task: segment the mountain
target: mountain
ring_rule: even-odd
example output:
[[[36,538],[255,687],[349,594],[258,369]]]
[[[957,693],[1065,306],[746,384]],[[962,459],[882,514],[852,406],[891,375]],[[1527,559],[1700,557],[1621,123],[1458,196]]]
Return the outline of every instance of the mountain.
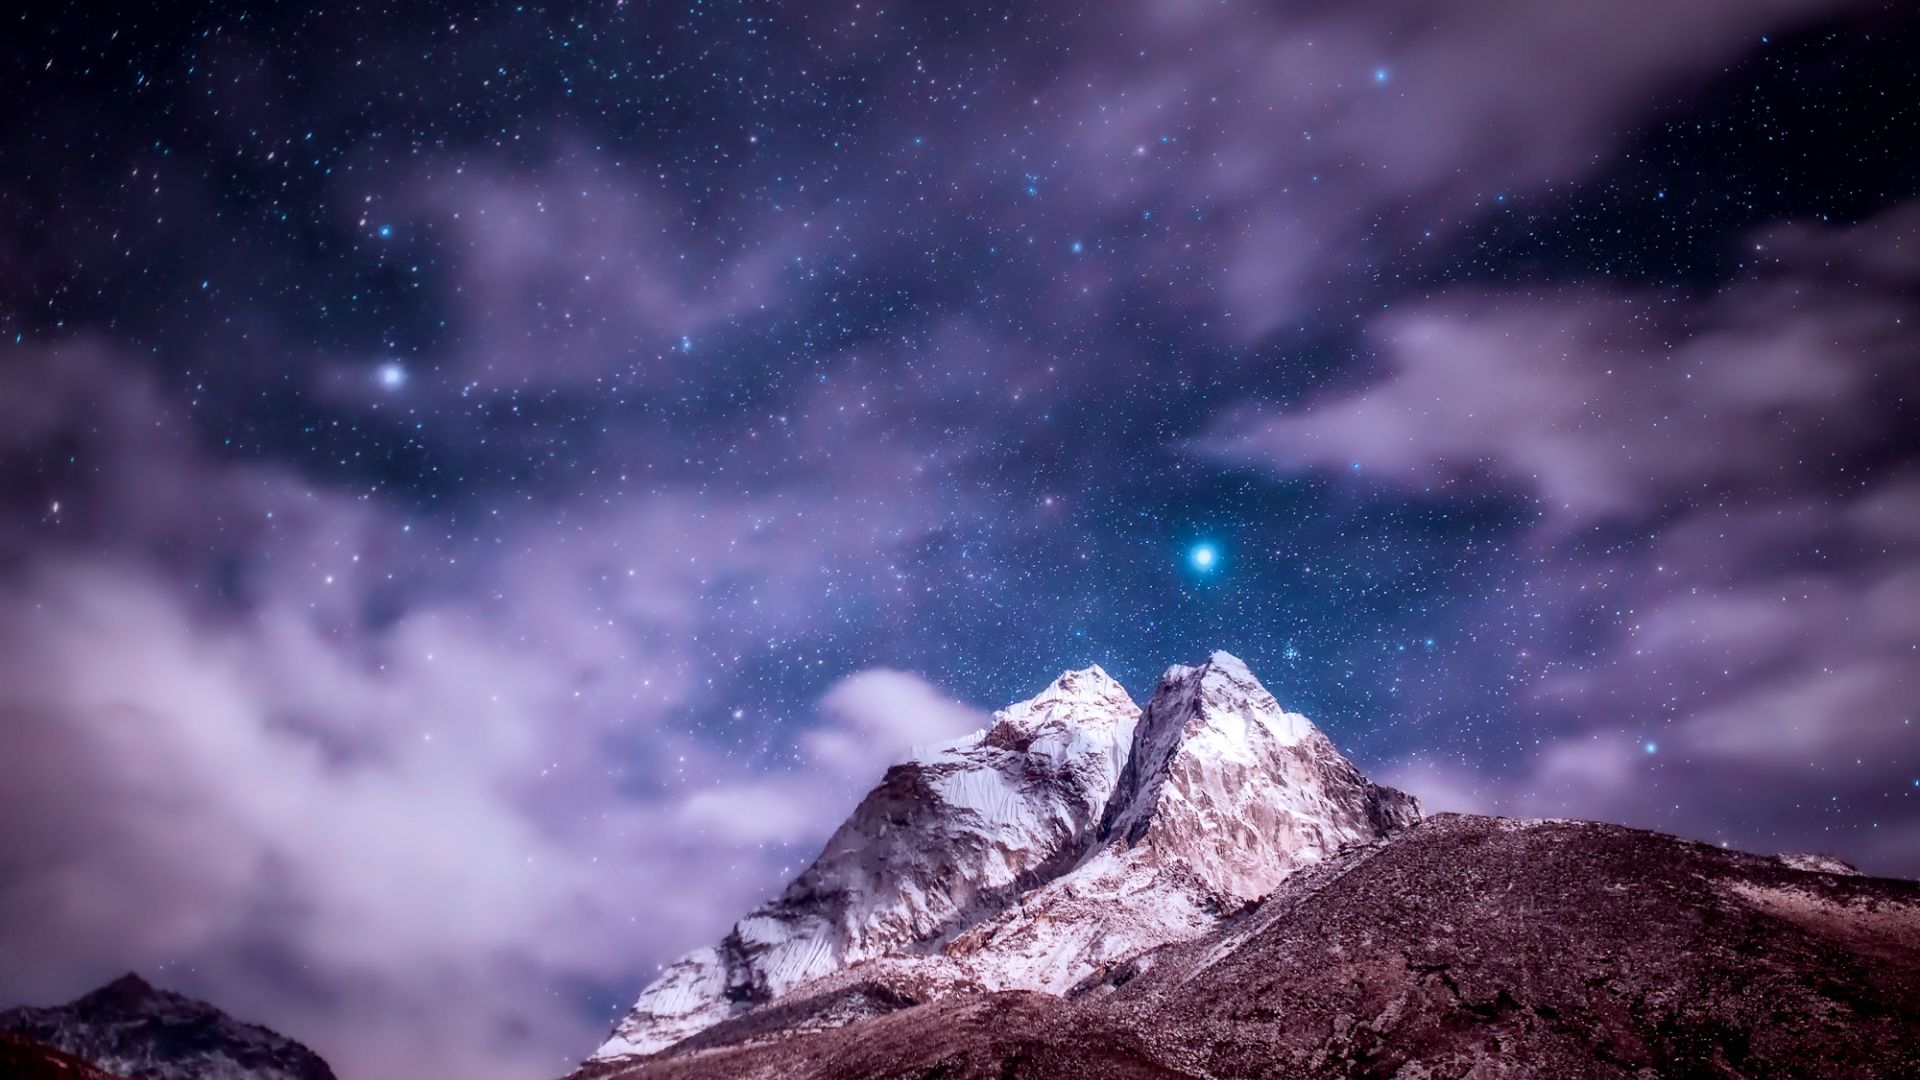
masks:
[[[911,760],[891,768],[829,840],[824,851],[779,897],[741,918],[719,944],[690,952],[663,971],[596,1054],[595,1061],[617,1061],[652,1052],[854,962],[890,954],[926,951],[1072,865],[1095,835],[1126,758],[1139,710],[1120,686],[1098,667],[1065,673],[1038,696],[995,714],[989,727],[947,744],[918,751]]]
[[[1290,875],[1266,900],[1222,920],[1206,935],[1146,952],[1063,995],[1023,991],[951,993],[900,1001],[839,1027],[747,1023],[752,1012],[665,1053],[596,1074],[621,1080],[873,1080],[896,1077],[1208,1080],[1261,1077],[1913,1077],[1920,1065],[1920,883],[1796,868],[1783,858],[1752,855],[1612,825],[1443,814]]]
[[[1038,697],[996,715],[993,727],[895,767],[781,898],[745,918],[711,955],[708,983],[657,981],[577,1080],[1093,1078],[1376,1077],[1916,1076],[1920,1061],[1920,883],[1869,878],[1829,855],[1750,855],[1614,825],[1446,814],[1424,819],[1413,798],[1370,782],[1305,718],[1285,710],[1236,657],[1218,652],[1201,665],[1169,668],[1142,712],[1098,669],[1069,673]],[[701,1004],[674,1013],[674,994]]]
[[[933,997],[1021,989],[1063,994],[1150,949],[1203,935],[1297,871],[1355,845],[1375,844],[1420,819],[1413,799],[1364,778],[1304,716],[1285,711],[1236,657],[1218,652],[1202,665],[1168,669],[1144,712],[1099,668],[1067,673],[1040,695],[995,715],[991,727],[894,767],[830,839],[824,853],[777,899],[741,919],[723,942],[682,957],[651,985],[589,1063],[588,1073],[600,1074],[671,1046],[698,1046],[777,1023],[789,1031],[837,1026]]]
[[[1065,993],[1078,983],[1144,950],[1206,933],[1224,916],[1266,895],[1289,875],[1347,847],[1375,843],[1420,820],[1413,798],[1369,782],[1306,717],[1285,711],[1240,660],[1222,651],[1198,667],[1175,666],[1164,674],[1142,718],[1124,772],[1103,818],[1101,847],[1079,866],[1021,898],[1019,903],[971,928],[946,950],[988,987]]]
[[[62,1007],[24,1007],[0,1012],[0,1030],[85,1061],[105,1073],[142,1080],[335,1080],[327,1064],[305,1046],[263,1027],[238,1021],[210,1005],[153,986],[131,973]]]

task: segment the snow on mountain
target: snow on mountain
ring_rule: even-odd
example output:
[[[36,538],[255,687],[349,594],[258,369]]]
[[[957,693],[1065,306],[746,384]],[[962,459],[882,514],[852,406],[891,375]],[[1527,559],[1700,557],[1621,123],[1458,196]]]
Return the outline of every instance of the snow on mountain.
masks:
[[[1790,852],[1780,854],[1777,858],[1786,866],[1798,870],[1847,876],[1860,876],[1861,872],[1857,868],[1837,857],[1829,854],[1808,852]]]
[[[1173,667],[1164,676],[1147,713],[1104,832],[1115,842],[1175,857],[1212,890],[1235,904],[1265,896],[1287,874],[1349,844],[1373,842],[1420,819],[1413,798],[1369,782],[1305,716],[1285,711],[1237,657],[1218,651],[1200,668]]]
[[[689,1040],[689,1047],[755,1030],[830,1027],[923,1000],[974,990],[1035,990],[1062,995],[1159,946],[1200,937],[1298,871],[1352,846],[1375,844],[1420,820],[1413,798],[1369,782],[1306,717],[1284,710],[1240,660],[1220,651],[1199,666],[1168,669],[1144,713],[1098,667],[1066,674],[1039,696],[995,715],[993,726],[897,765],[828,842],[826,852],[777,899],[741,919],[721,944],[689,953],[652,984],[593,1060],[601,1065],[656,1052],[717,1024],[715,1034]]]
[[[1031,888],[1073,866],[1093,842],[1127,756],[1139,710],[1121,687],[1097,666],[1064,674],[1038,696],[995,714],[991,726],[959,740],[916,751],[913,759],[892,768],[829,840],[823,853],[777,898],[740,919],[720,944],[695,950],[671,965],[649,986],[592,1060],[603,1062],[651,1053],[807,982],[863,960],[896,953],[926,953]]]
[[[1375,843],[1419,821],[1419,808],[1411,797],[1368,781],[1305,716],[1285,711],[1237,657],[1219,651],[1199,667],[1174,666],[1165,673],[1138,726],[1129,759],[1104,818],[1101,844],[1079,867],[1023,896],[1017,904],[965,932],[946,949],[985,987],[1062,993],[1145,950],[1205,934],[1224,916],[1272,892],[1288,875],[1350,846]]]
[[[0,1013],[0,1029],[54,1048],[112,1074],[150,1080],[335,1080],[329,1066],[307,1047],[263,1027],[236,1020],[210,1005],[153,987],[131,973],[62,1007],[22,1007]]]

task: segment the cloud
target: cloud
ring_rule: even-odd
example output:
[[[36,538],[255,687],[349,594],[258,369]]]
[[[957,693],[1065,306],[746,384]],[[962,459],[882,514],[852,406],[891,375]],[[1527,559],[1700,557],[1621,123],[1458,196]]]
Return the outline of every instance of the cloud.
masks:
[[[1534,496],[1542,511],[1527,537],[1525,608],[1502,596],[1484,597],[1474,622],[1505,627],[1528,646],[1531,666],[1514,673],[1538,737],[1507,764],[1444,772],[1433,783],[1515,812],[1619,819],[1764,849],[1833,847],[1834,812],[1875,819],[1854,828],[1911,828],[1912,812],[1889,800],[1912,785],[1913,690],[1920,675],[1920,504],[1913,476],[1889,453],[1920,380],[1902,336],[1918,317],[1920,204],[1909,204],[1852,227],[1776,227],[1753,239],[1754,268],[1713,295],[1686,303],[1587,289],[1547,295],[1445,294],[1420,309],[1380,320],[1388,369],[1379,381],[1278,416],[1243,408],[1221,420],[1203,441],[1207,453],[1284,472],[1328,469],[1442,498],[1494,489]],[[1881,872],[1920,872],[1911,854],[1866,862]],[[1418,790],[1428,763],[1418,754],[1398,765]],[[1864,835],[1847,842],[1886,853]]]
[[[971,191],[1021,191],[1071,204],[1082,235],[1101,235],[1129,267],[1116,274],[1106,258],[1035,291],[1045,311],[1090,315],[1145,294],[1205,315],[1204,324],[1239,340],[1255,339],[1323,305],[1343,306],[1407,264],[1416,264],[1467,222],[1510,199],[1565,184],[1595,171],[1658,98],[1713,76],[1762,36],[1869,6],[1854,0],[1706,0],[1677,7],[1508,0],[1436,8],[1416,0],[1365,0],[1335,5],[1229,6],[1144,1],[1105,9],[1063,66],[1051,51],[1013,87],[967,147]],[[1026,168],[1009,165],[1009,120],[1033,134],[1021,160]]]
[[[665,872],[671,852],[627,852],[619,866],[595,864],[621,831],[639,831],[644,809],[608,812],[589,828],[554,834],[511,797],[550,748],[519,709],[478,707],[421,686],[434,711],[414,712],[403,679],[352,662],[314,628],[263,634],[244,624],[223,629],[195,619],[183,598],[145,572],[93,564],[46,564],[4,594],[0,703],[11,749],[0,769],[1,814],[32,829],[9,829],[0,850],[0,948],[9,958],[8,992],[38,999],[132,965],[158,971],[177,965],[223,983],[221,998],[271,1021],[299,1015],[294,1027],[355,1073],[422,1067],[420,1034],[399,1024],[438,1026],[441,1068],[476,1076],[529,1070],[528,1045],[492,1038],[496,1025],[518,1020],[589,1036],[581,1022],[540,999],[517,1000],[503,990],[515,968],[617,975],[567,923],[619,940],[625,913],[605,903],[621,874]],[[264,950],[337,994],[315,1017],[256,966]],[[464,984],[468,1018],[429,1008],[448,982]],[[505,657],[454,653],[441,658],[468,677]],[[530,940],[541,942],[538,962],[517,959]]]
[[[1762,233],[1753,247],[1775,255],[1715,297],[1687,306],[1666,297],[1583,289],[1529,296],[1463,291],[1379,320],[1369,332],[1386,364],[1385,376],[1371,385],[1282,414],[1246,407],[1219,418],[1197,444],[1201,451],[1224,461],[1264,465],[1284,472],[1351,469],[1416,490],[1489,474],[1537,497],[1544,513],[1564,527],[1645,515],[1668,503],[1767,484],[1780,471],[1799,471],[1807,453],[1838,454],[1893,431],[1899,412],[1885,389],[1911,374],[1901,328],[1920,313],[1912,297],[1909,258],[1920,210],[1909,206],[1857,229],[1819,232],[1796,227]]]
[[[831,688],[797,734],[798,768],[738,757],[681,726],[685,710],[715,707],[705,686],[757,642],[800,634],[815,616],[825,582],[844,596],[894,584],[875,556],[922,539],[924,507],[906,499],[848,529],[805,511],[788,486],[727,498],[664,486],[616,505],[575,508],[573,530],[504,522],[490,544],[451,545],[394,508],[280,467],[218,458],[169,420],[175,409],[139,364],[103,342],[18,351],[0,373],[7,463],[35,481],[15,488],[0,583],[0,821],[0,990],[13,1000],[54,1001],[135,966],[309,1040],[347,1076],[555,1076],[605,1034],[582,995],[637,991],[646,965],[714,934],[810,854],[882,768],[911,745],[979,725],[979,715],[902,670],[859,673]],[[790,484],[827,483],[803,471]]]
[[[458,367],[440,374],[449,388],[475,387],[487,394],[530,387],[603,385],[609,376],[640,388],[665,385],[711,362],[708,335],[745,316],[762,321],[782,310],[793,294],[786,281],[800,252],[817,246],[804,231],[802,215],[711,203],[699,212],[678,198],[644,162],[627,164],[563,139],[542,166],[528,170],[490,161],[441,162],[406,172],[397,216],[435,233],[461,253],[452,268],[449,298],[459,317],[449,346],[438,353]],[[355,229],[372,224],[365,208],[347,205]]]
[[[989,718],[980,711],[949,698],[917,674],[878,667],[858,672],[835,683],[818,703],[821,720],[800,735],[804,758],[794,772],[697,792],[685,800],[676,817],[680,824],[740,846],[773,844],[795,847],[816,843],[840,823],[889,766],[905,760],[915,748],[941,742],[984,727]]]
[[[832,723],[809,732],[803,740],[812,758],[821,766],[851,775],[872,774],[876,768],[902,759],[913,747],[935,744],[988,726],[987,714],[947,698],[918,675],[894,670],[874,669],[852,675],[836,684],[821,701],[821,708]]]
[[[396,160],[376,147],[357,166],[374,179],[339,191],[333,214],[343,233],[396,264],[434,250],[443,272],[425,280],[452,316],[422,357],[443,395],[727,385],[740,377],[715,343],[752,341],[758,369],[811,371],[817,344],[789,345],[793,326],[831,326],[845,295],[916,296],[966,249],[1000,255],[984,296],[1046,346],[1064,384],[1100,380],[1115,345],[1088,351],[1078,329],[1123,314],[1178,312],[1199,337],[1245,342],[1357,301],[1370,310],[1386,276],[1419,263],[1465,225],[1509,199],[1559,188],[1598,169],[1660,96],[1715,76],[1763,35],[1867,7],[1864,0],[1702,0],[1676,8],[1510,0],[1433,9],[1407,0],[1363,0],[1335,6],[1241,8],[1143,2],[1114,5],[1095,20],[1039,5],[1032,17],[1071,25],[1068,59],[1051,49],[1006,51],[1005,31],[969,36],[933,14],[888,12],[896,34],[920,28],[947,39],[941,54],[901,62],[885,37],[851,33],[840,20],[795,13],[811,42],[807,76],[869,85],[869,101],[913,102],[931,85],[968,85],[968,107],[939,125],[911,106],[853,110],[829,154],[809,136],[728,125],[702,138],[727,179],[566,121],[500,146]],[[365,355],[335,367],[334,397],[376,402]],[[818,178],[819,158],[859,152],[871,167]],[[848,329],[839,346],[874,346],[880,334]],[[951,312],[910,304],[933,326]],[[1128,349],[1130,364],[1153,364],[1150,350]],[[983,65],[1002,76],[978,86]]]
[[[1423,812],[1500,813],[1502,808],[1492,802],[1484,790],[1485,782],[1468,766],[1443,760],[1430,754],[1422,753],[1390,762],[1377,774],[1379,782],[1412,794],[1419,800]]]

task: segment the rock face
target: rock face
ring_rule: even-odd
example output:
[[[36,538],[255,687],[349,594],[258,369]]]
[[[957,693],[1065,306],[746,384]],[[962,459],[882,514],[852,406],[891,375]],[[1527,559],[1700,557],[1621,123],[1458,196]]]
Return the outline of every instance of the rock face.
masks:
[[[872,957],[930,952],[953,935],[1075,863],[1093,840],[1126,758],[1139,710],[1121,687],[1097,667],[1065,673],[1038,696],[995,714],[991,726],[957,741],[917,752],[912,760],[892,768],[831,837],[821,855],[778,898],[741,918],[721,943],[694,951],[673,964],[649,987],[593,1059],[608,1062],[653,1052],[803,984]]]
[[[111,1074],[100,1071],[82,1060],[44,1044],[0,1032],[0,1076],[13,1080],[111,1080]]]
[[[1355,843],[1371,843],[1419,821],[1419,807],[1409,795],[1377,786],[1365,778],[1306,717],[1285,711],[1239,659],[1218,651],[1200,668],[1174,667],[1163,676],[1142,724],[1104,828],[1112,843],[1177,860],[1215,895],[1241,902],[1262,898],[1292,871]]]
[[[834,1028],[775,1023],[751,1030],[737,1025],[603,1074],[623,1080],[862,1080],[907,1076],[1089,1080],[1096,1078],[1577,1077],[1717,1076],[1908,1077],[1920,1073],[1920,883],[1794,869],[1775,857],[1743,854],[1652,833],[1586,822],[1525,822],[1446,813],[1375,845],[1350,848],[1286,878],[1268,898],[1195,938],[1143,953],[1065,996],[1030,992],[947,993],[894,1005]]]
[[[697,1048],[763,1030],[826,1029],[934,997],[1007,990],[1065,993],[1152,948],[1198,937],[1299,870],[1355,845],[1375,844],[1420,820],[1412,798],[1368,782],[1305,717],[1285,711],[1237,658],[1218,652],[1201,666],[1168,669],[1143,715],[1099,668],[1067,673],[1038,697],[997,714],[991,728],[895,767],[835,834],[818,860],[776,900],[740,920],[722,944],[683,957],[648,988],[587,1069],[596,1074],[674,1045]]]
[[[1350,846],[1376,843],[1420,820],[1413,798],[1369,782],[1306,717],[1285,711],[1240,660],[1222,651],[1198,667],[1175,666],[1164,674],[1138,728],[1126,768],[1104,816],[1101,847],[1079,867],[1023,897],[1018,905],[970,930],[947,950],[988,987],[1060,993],[1141,951],[1206,933],[1224,916],[1268,894],[1291,874]]]
[[[64,1006],[48,1008],[23,1007],[0,1013],[0,1030],[71,1055],[109,1074],[146,1080],[335,1080],[327,1064],[305,1046],[261,1026],[240,1022],[210,1005],[151,986],[131,973]]]

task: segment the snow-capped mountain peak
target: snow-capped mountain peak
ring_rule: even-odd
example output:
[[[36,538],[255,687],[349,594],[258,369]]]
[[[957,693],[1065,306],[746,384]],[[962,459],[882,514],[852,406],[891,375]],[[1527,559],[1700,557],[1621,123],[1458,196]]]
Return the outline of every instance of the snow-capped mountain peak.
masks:
[[[1237,656],[1218,651],[1199,667],[1174,666],[1166,672],[1144,713],[1129,761],[1108,812],[1103,832],[1112,840],[1129,846],[1146,843],[1181,860],[1224,899],[1237,903],[1264,896],[1288,873],[1347,844],[1372,840],[1419,819],[1413,799],[1375,786],[1356,770],[1306,716],[1286,711]]]
[[[1125,689],[1097,664],[1082,669],[1065,671],[1043,691],[1031,698],[999,711],[995,718],[1025,728],[1034,728],[1053,722],[1109,726],[1115,715],[1103,709],[1116,706],[1137,711]]]
[[[806,982],[871,957],[928,951],[1076,862],[1097,836],[1101,818],[1124,764],[1139,710],[1121,687],[1097,666],[1064,673],[1037,696],[995,713],[990,726],[958,740],[917,750],[911,759],[890,769],[828,841],[822,854],[781,895],[742,918],[719,945],[695,950],[662,972],[594,1057],[602,1062],[652,1052]]]
[[[1066,672],[1035,697],[997,712],[987,729],[922,751],[892,769],[829,840],[823,853],[780,897],[742,918],[720,945],[695,951],[672,966],[646,991],[594,1059],[601,1064],[656,1051],[781,996],[832,998],[862,983],[900,982],[912,997],[967,985],[1061,993],[1151,948],[1203,935],[1224,916],[1272,891],[1285,877],[1350,845],[1374,843],[1419,819],[1412,798],[1370,783],[1306,717],[1284,710],[1237,657],[1219,651],[1199,666],[1168,668],[1144,713],[1098,666]]]
[[[1287,876],[1348,846],[1376,842],[1419,819],[1412,797],[1370,783],[1305,716],[1285,711],[1238,657],[1220,651],[1198,666],[1174,665],[1163,675],[1137,726],[1130,754],[1103,818],[1101,842],[1077,868],[1021,898],[1020,904],[971,929],[949,948],[986,985],[1059,993],[1146,950],[1206,933],[1226,914],[1271,892]]]
[[[1200,666],[1173,665],[1164,673],[1142,719],[1125,776],[1110,807],[1105,834],[1137,843],[1152,823],[1159,807],[1161,790],[1179,757],[1257,768],[1267,753],[1300,745],[1319,731],[1306,717],[1285,711],[1239,658],[1221,650]]]

